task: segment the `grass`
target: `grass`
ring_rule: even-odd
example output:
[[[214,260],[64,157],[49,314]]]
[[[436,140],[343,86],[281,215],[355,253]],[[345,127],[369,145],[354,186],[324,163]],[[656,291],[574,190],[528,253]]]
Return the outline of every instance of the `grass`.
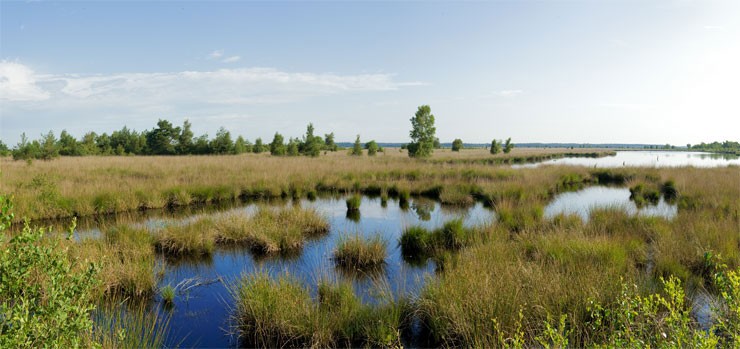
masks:
[[[317,347],[400,346],[400,333],[409,314],[409,304],[406,300],[382,299],[378,304],[373,306],[362,304],[355,294],[351,284],[347,283],[321,281],[317,287],[317,297],[312,299],[310,291],[291,275],[283,275],[273,278],[262,271],[244,276],[230,288],[236,304],[232,318],[235,331],[238,335],[242,345],[266,347]]]
[[[573,151],[561,149],[517,149],[510,154],[492,156],[482,149],[473,149],[454,155],[446,150],[438,151],[429,160],[410,160],[405,153],[390,151],[384,155],[359,161],[333,153],[316,158],[297,158],[273,157],[266,154],[245,154],[237,156],[77,157],[64,157],[51,161],[37,161],[30,165],[7,158],[0,158],[0,166],[3,170],[3,179],[0,183],[0,192],[15,195],[17,216],[35,219],[80,216],[146,209],[228,201],[237,198],[265,198],[311,196],[321,193],[382,192],[407,200],[403,193],[418,195],[460,184],[459,192],[436,193],[452,202],[467,201],[466,194],[474,196],[476,188],[494,191],[503,184],[507,186],[512,179],[541,182],[539,178],[562,175],[558,169],[538,169],[534,171],[511,171],[477,159],[510,159],[501,162],[516,162],[539,156],[560,156]],[[577,150],[585,154],[603,150]],[[552,183],[549,179],[545,192]]]
[[[269,208],[262,207],[252,216],[233,214],[201,217],[184,224],[171,224],[156,233],[156,244],[157,250],[171,257],[211,255],[217,245],[237,245],[246,246],[256,253],[261,254],[288,253],[299,251],[307,238],[316,237],[328,232],[329,226],[326,219],[314,210],[295,207],[274,210]]]
[[[354,195],[346,199],[346,203],[347,209],[349,211],[358,211],[360,207],[361,203],[361,197],[358,195]]]
[[[380,235],[374,235],[367,239],[358,234],[353,235],[345,235],[341,237],[333,254],[333,259],[338,266],[363,270],[376,268],[385,264],[386,252],[386,243]]]
[[[162,298],[162,301],[166,304],[173,304],[175,295],[175,289],[170,285],[166,285],[160,289],[160,294]]]

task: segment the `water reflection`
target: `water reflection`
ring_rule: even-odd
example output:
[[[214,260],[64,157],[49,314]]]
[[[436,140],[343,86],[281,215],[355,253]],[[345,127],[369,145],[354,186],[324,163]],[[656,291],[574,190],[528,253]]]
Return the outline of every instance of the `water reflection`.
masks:
[[[545,209],[545,218],[552,218],[558,215],[563,214],[568,215],[575,214],[581,217],[584,222],[587,221],[592,210],[617,207],[616,208],[622,209],[630,215],[655,216],[669,218],[673,218],[677,213],[677,206],[673,204],[669,204],[662,198],[654,205],[645,205],[638,207],[634,202],[630,200],[630,193],[629,189],[623,188],[603,187],[597,186],[588,188],[575,192],[564,193],[557,196]]]
[[[732,165],[740,166],[740,157],[729,154],[721,154],[698,152],[668,151],[617,151],[616,155],[598,158],[570,157],[549,160],[532,164],[512,165],[512,168],[533,168],[545,165],[568,165],[601,168],[634,167],[679,167],[683,166],[704,167],[722,167]]]

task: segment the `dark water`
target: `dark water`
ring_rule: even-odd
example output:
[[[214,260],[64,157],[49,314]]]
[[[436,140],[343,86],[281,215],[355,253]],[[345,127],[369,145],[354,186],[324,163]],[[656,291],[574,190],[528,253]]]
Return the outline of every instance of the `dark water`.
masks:
[[[572,157],[559,158],[531,164],[513,165],[514,168],[532,168],[547,165],[566,165],[602,168],[635,167],[679,167],[683,166],[704,167],[722,167],[731,165],[740,166],[740,157],[728,154],[721,154],[698,152],[668,151],[617,151],[615,156],[610,156],[598,158]]]
[[[655,205],[645,205],[639,208],[634,202],[630,200],[630,191],[626,188],[621,188],[596,186],[580,190],[576,192],[571,192],[560,194],[546,207],[544,213],[546,218],[551,218],[560,214],[576,214],[580,216],[584,222],[588,220],[591,211],[595,209],[614,208],[622,209],[631,215],[657,216],[672,219],[677,213],[677,206],[674,204],[669,204],[661,197],[659,202]]]
[[[233,301],[227,286],[236,282],[240,276],[262,270],[274,276],[289,274],[301,281],[314,292],[319,279],[348,280],[353,283],[357,295],[366,303],[374,302],[379,288],[392,291],[394,295],[407,294],[416,294],[427,276],[435,273],[435,264],[430,260],[420,265],[410,265],[403,261],[398,241],[404,228],[411,225],[420,225],[430,228],[439,227],[448,220],[461,217],[468,226],[483,224],[493,221],[494,213],[479,204],[466,208],[452,208],[424,198],[411,199],[407,208],[400,207],[399,201],[389,200],[384,208],[379,198],[363,197],[359,217],[347,217],[345,198],[326,198],[313,201],[303,200],[296,203],[283,201],[273,203],[276,207],[297,204],[307,208],[314,208],[330,221],[330,232],[323,237],[308,241],[299,255],[284,257],[255,257],[245,248],[218,248],[211,257],[194,260],[165,262],[164,274],[159,286],[171,285],[178,290],[172,307],[166,307],[157,299],[150,305],[170,316],[168,339],[167,343],[172,346],[193,347],[220,347],[237,346],[236,339],[227,334]],[[365,236],[379,234],[387,244],[386,264],[382,270],[371,275],[344,271],[335,267],[331,257],[339,238],[344,234],[359,234]],[[119,218],[116,222],[147,226],[154,229],[163,224],[182,222],[204,215],[241,213],[248,215],[256,210],[257,204],[248,204],[243,206],[226,208],[215,212],[197,210],[183,215],[167,213],[144,217]],[[81,225],[78,235],[83,236],[96,236],[100,229],[89,223],[85,230]]]

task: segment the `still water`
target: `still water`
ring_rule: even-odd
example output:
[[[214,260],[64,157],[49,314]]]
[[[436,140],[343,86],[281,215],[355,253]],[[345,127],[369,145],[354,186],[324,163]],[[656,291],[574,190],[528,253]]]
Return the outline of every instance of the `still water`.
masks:
[[[380,199],[363,197],[359,217],[348,217],[344,198],[326,198],[313,201],[283,202],[277,204],[282,206],[296,204],[306,208],[315,208],[330,221],[330,233],[324,236],[307,242],[299,255],[287,257],[258,257],[251,254],[248,249],[236,248],[220,248],[210,257],[193,260],[175,261],[166,261],[160,287],[180,285],[173,306],[165,308],[156,298],[151,304],[153,308],[170,316],[167,345],[186,347],[226,347],[239,345],[234,338],[226,334],[230,326],[229,318],[233,304],[228,285],[236,282],[240,276],[262,270],[274,276],[290,274],[314,292],[319,279],[351,281],[358,296],[365,302],[372,303],[380,286],[396,295],[405,294],[416,294],[427,276],[434,274],[435,266],[431,260],[412,265],[403,260],[398,242],[404,228],[411,225],[419,225],[429,228],[438,228],[446,221],[462,217],[466,226],[485,224],[493,220],[493,212],[479,204],[466,208],[459,208],[443,206],[434,201],[422,198],[411,199],[407,205],[400,205],[398,201],[390,200],[383,206]],[[382,270],[373,274],[351,273],[335,267],[331,258],[339,238],[345,234],[358,234],[368,236],[379,233],[387,244],[386,264]],[[154,228],[164,223],[175,224],[199,216],[198,214],[177,218],[150,217],[132,224],[144,225]],[[254,211],[257,205],[250,204],[216,212],[202,213],[212,215],[238,213],[247,215]],[[79,231],[80,236],[94,236],[100,230],[90,226],[86,231]]]
[[[587,221],[592,210],[608,208],[617,208],[625,210],[629,215],[656,216],[671,219],[677,214],[677,206],[674,204],[669,204],[661,197],[658,203],[654,205],[645,205],[639,208],[630,198],[630,191],[626,188],[621,188],[596,186],[573,192],[563,193],[558,195],[545,209],[544,215],[547,219],[561,214],[570,215],[574,214],[580,216],[585,223]]]
[[[740,166],[740,157],[734,155],[699,152],[667,151],[617,151],[616,155],[598,158],[572,157],[559,158],[531,164],[513,165],[514,168],[531,168],[548,165],[561,165],[582,166],[600,168],[635,167],[679,167],[683,166],[704,167],[720,167],[732,165]]]

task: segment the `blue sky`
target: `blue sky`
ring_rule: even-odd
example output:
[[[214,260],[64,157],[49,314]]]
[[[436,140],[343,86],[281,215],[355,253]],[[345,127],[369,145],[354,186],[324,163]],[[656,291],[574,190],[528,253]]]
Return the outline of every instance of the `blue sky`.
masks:
[[[253,141],[257,137],[270,140],[276,130],[288,137],[301,135],[310,121],[319,133],[335,132],[339,141],[352,141],[358,132],[365,141],[398,142],[408,141],[409,119],[419,105],[430,104],[436,117],[438,136],[444,143],[460,137],[466,142],[488,142],[492,139],[512,137],[515,142],[551,142],[684,144],[739,138],[740,120],[740,1],[613,1],[388,2],[0,2],[0,139],[13,146],[23,131],[34,139],[44,132],[66,129],[77,137],[90,130],[109,133],[124,126],[140,130],[152,128],[160,117],[178,124],[189,118],[196,134],[214,135],[220,125]]]

